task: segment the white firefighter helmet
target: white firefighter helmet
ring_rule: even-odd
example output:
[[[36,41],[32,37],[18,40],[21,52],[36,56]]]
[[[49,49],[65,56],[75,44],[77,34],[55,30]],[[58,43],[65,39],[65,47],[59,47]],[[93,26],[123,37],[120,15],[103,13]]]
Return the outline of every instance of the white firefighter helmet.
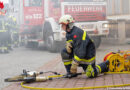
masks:
[[[59,20],[60,25],[61,24],[63,24],[67,25],[75,22],[72,16],[70,15],[63,15]]]

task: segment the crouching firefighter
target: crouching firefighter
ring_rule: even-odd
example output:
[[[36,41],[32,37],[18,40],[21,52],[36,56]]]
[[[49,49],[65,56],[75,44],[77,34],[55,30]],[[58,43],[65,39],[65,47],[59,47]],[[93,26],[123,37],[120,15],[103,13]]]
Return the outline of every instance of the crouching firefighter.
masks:
[[[75,26],[74,27],[74,22],[75,22],[72,16],[70,15],[65,15],[60,18],[59,23],[60,23],[63,30],[66,31],[66,44],[65,48],[61,51],[62,60],[64,63],[67,73],[66,75],[75,74],[77,73],[77,67],[80,66],[81,66],[86,74],[87,77],[91,78],[95,77],[99,74],[105,72],[109,71],[108,70],[108,66],[109,62],[108,61],[101,63],[97,65],[94,64],[96,63],[95,60],[96,51],[95,46],[93,42],[89,37],[87,34],[87,32]]]

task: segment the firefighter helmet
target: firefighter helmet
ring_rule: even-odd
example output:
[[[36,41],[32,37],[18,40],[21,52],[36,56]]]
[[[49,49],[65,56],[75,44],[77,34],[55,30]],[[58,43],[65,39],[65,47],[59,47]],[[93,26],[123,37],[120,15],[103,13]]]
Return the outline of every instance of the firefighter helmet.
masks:
[[[74,21],[74,20],[72,16],[70,15],[65,15],[61,17],[59,21],[60,24],[64,24],[67,25],[75,22]]]

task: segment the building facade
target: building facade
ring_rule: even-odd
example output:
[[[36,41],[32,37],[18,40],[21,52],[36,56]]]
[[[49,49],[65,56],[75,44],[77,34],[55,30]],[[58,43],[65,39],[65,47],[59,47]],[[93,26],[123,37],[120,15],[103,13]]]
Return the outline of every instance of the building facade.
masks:
[[[14,16],[16,18],[17,22],[17,24],[20,24],[20,17],[19,19],[20,13],[20,0],[9,0],[9,11],[10,15]]]
[[[120,43],[124,43],[128,37],[129,39],[130,37],[130,0],[107,0],[107,18],[110,22],[110,32],[109,37],[116,38],[118,39]]]
[[[117,19],[117,18],[122,18],[122,19],[130,19],[130,0],[107,0],[107,14],[109,17],[108,18],[114,19],[114,15],[115,17],[118,17],[116,18]],[[113,16],[113,18],[112,17]],[[111,17],[110,16],[111,16]]]

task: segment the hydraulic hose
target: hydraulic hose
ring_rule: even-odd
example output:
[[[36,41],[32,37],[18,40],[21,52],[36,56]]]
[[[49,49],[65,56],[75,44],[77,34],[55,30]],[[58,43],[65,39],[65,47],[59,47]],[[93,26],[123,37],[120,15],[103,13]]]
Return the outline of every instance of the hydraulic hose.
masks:
[[[104,74],[130,74],[130,72],[126,71],[127,72],[123,71],[125,72],[104,72]]]
[[[36,87],[26,86],[25,87],[24,82],[22,82],[21,85],[23,88],[31,89],[40,90],[80,90],[87,89],[91,89],[104,88],[117,87],[119,87],[130,86],[130,84],[125,84],[117,85],[113,85],[99,86],[91,87],[87,87],[73,88],[44,88]]]

